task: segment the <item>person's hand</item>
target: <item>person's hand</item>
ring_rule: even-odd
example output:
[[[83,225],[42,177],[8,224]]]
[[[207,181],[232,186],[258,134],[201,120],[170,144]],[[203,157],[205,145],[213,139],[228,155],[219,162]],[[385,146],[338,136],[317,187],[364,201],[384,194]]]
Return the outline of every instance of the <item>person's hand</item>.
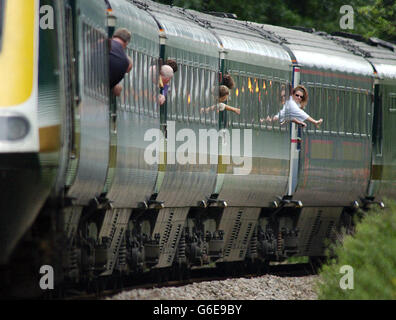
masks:
[[[236,108],[235,111],[236,114],[240,115],[240,109]]]
[[[322,117],[321,119],[320,119],[316,121],[315,120],[315,124],[316,128],[319,128],[320,125],[323,121]]]
[[[159,104],[162,105],[164,104],[166,99],[164,95],[160,94],[159,97]]]

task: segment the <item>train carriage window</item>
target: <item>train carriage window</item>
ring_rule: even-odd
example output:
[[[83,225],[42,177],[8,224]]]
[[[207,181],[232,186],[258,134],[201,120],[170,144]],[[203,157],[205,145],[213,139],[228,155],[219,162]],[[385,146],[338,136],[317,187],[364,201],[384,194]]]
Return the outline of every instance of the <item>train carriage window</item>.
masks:
[[[86,94],[89,90],[91,81],[91,75],[88,71],[88,67],[89,63],[87,60],[89,56],[88,47],[89,47],[89,43],[88,30],[87,32],[88,26],[84,23],[82,27],[84,36],[83,46],[82,51],[83,49],[83,62],[84,82],[84,90]]]
[[[351,102],[352,92],[349,90],[345,92],[344,116],[344,133],[346,134],[351,132],[350,125],[350,116]]]
[[[184,94],[185,84],[187,80],[186,77],[186,70],[185,72],[186,66],[183,64],[181,64],[179,70],[180,74],[180,78],[178,96],[178,100],[176,108],[176,117],[175,117],[177,121],[182,121],[183,117]]]
[[[196,67],[192,66],[193,67],[190,67],[191,72],[191,76],[190,91],[187,98],[187,107],[189,110],[188,115],[189,113],[189,121],[192,122],[195,120],[195,106],[197,99],[196,93],[198,84],[196,75],[197,73]]]
[[[183,92],[182,96],[183,98],[181,108],[181,110],[182,118],[179,120],[184,121],[188,121],[188,116],[187,101],[187,97],[189,93],[189,90],[191,86],[191,73],[188,65],[184,65],[184,77],[185,81],[183,83]]]
[[[209,112],[206,112],[206,108],[210,106],[211,106],[211,90],[212,86],[211,79],[211,71],[209,70],[205,70],[205,87],[204,85],[205,91],[205,97],[203,109],[204,107],[204,109],[201,114],[201,118],[202,118],[204,123],[209,124],[210,124],[210,117]]]
[[[362,118],[361,101],[361,93],[356,93],[355,98],[353,103],[352,116],[351,116],[353,120],[352,121],[352,132],[354,135],[359,133],[360,131],[360,123]]]
[[[331,96],[329,114],[331,121],[331,130],[332,134],[336,134],[338,133],[337,114],[338,109],[337,96],[337,89],[331,89]]]
[[[194,113],[193,102],[194,104],[195,88],[196,85],[195,80],[195,69],[192,65],[188,68],[190,69],[189,76],[190,81],[189,88],[187,94],[187,104],[186,104],[188,119],[189,122],[193,121]]]
[[[91,58],[90,73],[92,73],[93,80],[92,87],[92,94],[95,99],[99,99],[97,91],[98,87],[98,64],[99,62],[98,55],[97,40],[98,42],[97,34],[98,34],[96,30],[92,29],[91,36],[91,47],[90,45]]]
[[[360,135],[365,135],[366,133],[366,127],[367,109],[367,101],[368,93],[367,91],[363,93],[362,92],[361,101],[361,105],[362,115],[360,127]]]
[[[210,97],[211,95],[211,101],[210,106],[215,105],[218,101],[218,94],[219,90],[218,79],[218,73],[212,70],[211,75],[211,92]],[[215,110],[210,112],[210,117],[212,125],[216,125],[217,126],[219,122],[219,114],[216,109]]]
[[[348,95],[348,101],[347,101],[345,117],[346,117],[345,125],[346,133],[350,135],[351,134],[353,133],[353,122],[352,124],[353,119],[352,114],[353,116],[353,103],[355,95],[355,92],[351,91],[350,91]]]
[[[176,73],[175,73],[173,78],[171,82],[171,85],[168,90],[167,105],[167,120],[171,120],[174,121],[176,117],[177,102],[178,96],[178,89],[180,81],[180,73],[178,72]]]
[[[132,56],[134,64],[132,71],[133,78],[132,85],[132,92],[131,103],[132,109],[135,113],[139,113],[138,104],[138,81],[139,83],[138,72],[139,68],[138,67],[138,55],[137,51],[133,51],[133,56]]]
[[[255,100],[254,117],[254,122],[257,124],[259,121],[259,112],[260,96],[261,92],[260,91],[260,85],[259,87],[260,82],[260,78],[256,77],[258,78],[255,78],[254,90],[255,94]]]
[[[239,95],[240,93],[240,106],[241,112],[238,123],[239,123],[240,126],[243,126],[245,124],[246,118],[246,111],[247,113],[246,106],[246,92],[247,88],[245,88],[246,84],[246,77],[242,76],[240,78],[241,88]]]
[[[287,87],[285,83],[282,83],[277,81],[275,84],[275,89],[276,87],[275,94],[273,100],[273,114],[277,114],[282,109],[288,98],[288,96]],[[280,125],[275,129],[281,129]],[[285,129],[288,126],[284,126]]]
[[[323,132],[324,132],[329,130],[329,126],[328,109],[328,88],[322,88],[321,93],[321,105],[322,109],[321,110],[323,115],[325,115],[323,118],[323,124],[322,122]]]
[[[149,100],[153,111],[153,115],[156,119],[158,116],[160,111],[159,110],[159,105],[157,101],[158,91],[157,85],[158,81],[158,73],[156,72],[149,72],[149,81],[148,79],[150,91],[149,92]],[[154,65],[155,67],[158,63],[157,59],[151,56],[150,61],[150,69],[151,71]],[[174,93],[172,96],[174,97]]]
[[[268,93],[267,88],[266,79],[262,79],[261,84],[261,107],[260,105],[261,115],[260,122],[262,123],[263,127],[267,128],[272,127],[272,124],[266,122],[267,115],[268,116],[273,117],[275,113],[272,109],[268,102]]]
[[[337,113],[337,118],[338,130],[339,134],[344,134],[345,130],[344,122],[344,118],[345,110],[344,112],[345,106],[345,91],[341,90],[339,90],[338,93],[337,102],[338,100],[337,106],[338,104]]]
[[[252,82],[253,82],[253,78],[249,77],[246,79],[247,87],[246,95],[247,97],[246,107],[245,120],[245,127],[249,127],[250,123],[251,125],[252,112],[254,100],[254,95],[252,87],[253,87]]]
[[[135,53],[135,57],[134,62],[135,62],[134,66],[132,70],[134,71],[134,82],[133,80],[134,85],[135,111],[136,113],[140,114],[139,100],[140,88],[140,64],[139,59],[140,55],[139,52],[136,51]]]
[[[98,64],[99,72],[98,74],[99,76],[98,80],[99,84],[99,88],[98,92],[101,100],[103,101],[105,97],[104,92],[104,79],[105,69],[104,67],[105,49],[103,45],[103,41],[104,41],[102,34],[98,33],[98,43],[99,57],[99,61],[100,63]]]
[[[234,73],[230,75],[233,77],[235,84],[235,88],[231,90],[230,91],[230,98],[228,102],[229,104],[238,108],[240,108],[240,90],[239,86],[240,82],[240,76]],[[227,117],[228,125],[234,127],[239,127],[239,116],[236,114],[232,112],[228,112]]]
[[[328,117],[330,117],[331,127],[331,133],[333,134],[337,134],[338,132],[337,116],[338,108],[337,91],[338,90],[334,88],[330,90],[331,92],[330,96],[331,98],[329,102],[329,110]]]
[[[183,102],[183,82],[185,82],[185,75],[184,71],[185,67],[182,63],[179,66],[178,77],[179,75],[178,81],[177,98],[175,102],[174,115],[174,120],[178,120],[182,118],[182,113],[181,106]]]
[[[191,66],[187,65],[186,68],[187,68],[187,72],[186,76],[187,82],[185,86],[184,96],[183,113],[183,119],[184,123],[189,121],[190,113],[190,105],[189,101],[191,101],[192,83],[192,70]],[[189,61],[191,61],[191,58],[189,58]]]
[[[98,56],[99,54],[97,46],[98,40],[98,33],[97,31],[93,29],[91,33],[91,44],[90,48],[91,54],[91,63],[90,67],[91,67],[90,73],[92,73],[93,77],[92,91],[93,95],[97,100],[98,98],[97,90],[98,86],[98,73],[99,75],[98,69],[98,65],[99,61]]]
[[[272,117],[277,114],[281,109],[277,103],[277,98],[274,102],[273,96],[274,96],[272,89],[272,80],[267,79],[264,83],[265,91],[265,104],[268,112],[271,116]],[[279,121],[276,121],[271,123],[270,128],[272,129],[281,127]]]
[[[251,80],[251,78],[250,77],[246,77],[245,80],[245,86],[246,84],[245,91],[245,101],[244,105],[245,109],[243,121],[243,127],[245,127],[245,129],[250,122],[251,104],[252,97]]]
[[[124,79],[125,83],[125,89],[124,87],[125,95],[125,100],[124,102],[125,106],[125,110],[129,111],[130,112],[132,108],[131,109],[132,99],[132,93],[133,89],[132,87],[133,83],[132,76],[131,77],[132,72],[129,72],[131,73],[125,75]],[[130,50],[128,53],[128,56],[132,57],[132,53]]]
[[[310,90],[311,90],[310,95],[309,93],[310,97],[311,103],[310,101],[312,113],[311,116],[312,118],[317,119],[323,118],[323,116],[320,109],[320,99],[318,99],[318,93],[319,88],[314,85],[313,85]],[[321,128],[316,128],[314,125],[314,132],[317,133],[321,132]]]
[[[143,73],[142,84],[143,90],[142,94],[143,98],[143,103],[144,113],[145,115],[149,115],[150,113],[148,101],[148,67],[147,69],[148,63],[148,57],[146,54],[142,54],[143,66],[142,64]]]
[[[326,116],[323,111],[321,95],[322,95],[322,88],[318,86],[319,87],[315,87],[314,95],[315,97],[315,107],[317,111],[317,116],[318,114],[319,118],[323,118]],[[321,125],[318,129],[314,129],[317,134],[318,132],[322,133],[323,131],[323,125]]]
[[[143,72],[143,55],[140,51],[138,54],[138,78],[138,104],[139,114],[144,114],[143,99],[143,81],[144,77]]]
[[[266,117],[265,112],[264,106],[262,102],[263,92],[262,87],[263,79],[259,78],[258,81],[259,92],[258,95],[258,105],[257,109],[258,119],[258,123],[261,129],[264,126]]]
[[[199,109],[201,104],[200,100],[201,96],[201,88],[202,88],[200,80],[200,68],[196,67],[195,68],[195,84],[194,93],[193,106],[192,104],[193,110],[193,114],[194,122],[199,122]]]
[[[206,98],[206,70],[207,69],[203,68],[200,71],[200,93],[201,97],[200,98],[199,111],[199,115],[200,123],[203,124],[205,123],[205,118]]]
[[[146,115],[150,115],[150,110],[148,100],[148,57],[147,55],[143,53],[142,56],[143,54],[142,60],[143,58],[143,65],[142,67],[143,71],[143,75],[142,84],[143,90],[142,94],[143,98],[143,102],[144,114]]]
[[[206,71],[205,68],[201,68],[199,71],[199,95],[198,112],[199,112],[198,116],[199,122],[203,124],[204,122],[204,110],[206,106],[205,104],[206,100],[205,95],[206,88],[205,87],[205,75]]]

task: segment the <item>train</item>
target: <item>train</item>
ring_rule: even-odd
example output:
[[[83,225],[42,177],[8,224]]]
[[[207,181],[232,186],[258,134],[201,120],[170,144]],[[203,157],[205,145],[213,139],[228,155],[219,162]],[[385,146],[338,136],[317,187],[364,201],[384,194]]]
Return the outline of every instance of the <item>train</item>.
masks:
[[[1,174],[0,257],[2,289],[21,293],[46,291],[40,286],[41,266],[50,266],[54,272],[55,289],[71,283],[86,286],[101,280],[125,277],[137,278],[147,270],[163,277],[185,277],[194,268],[214,266],[225,272],[247,268],[260,269],[272,261],[282,261],[290,257],[308,257],[313,261],[324,258],[329,242],[341,240],[343,232],[351,232],[355,214],[359,208],[386,206],[387,200],[396,198],[396,79],[396,45],[376,38],[366,39],[342,32],[332,34],[299,27],[288,28],[239,20],[227,13],[204,13],[145,0],[0,0],[0,170]],[[324,118],[321,127],[300,126],[292,121],[281,123],[264,121],[282,108],[279,96],[298,85],[306,86],[310,97],[306,110],[313,118]],[[125,50],[133,62],[133,68],[122,80],[122,95],[114,98],[109,87],[109,41],[115,29],[122,27],[131,31],[132,39]],[[160,106],[156,98],[160,90],[151,77],[150,68],[167,60],[174,59],[179,67],[170,84],[166,103]],[[225,75],[231,75],[235,82],[227,103],[240,109],[240,115],[225,111],[201,111],[216,103],[216,91]]]

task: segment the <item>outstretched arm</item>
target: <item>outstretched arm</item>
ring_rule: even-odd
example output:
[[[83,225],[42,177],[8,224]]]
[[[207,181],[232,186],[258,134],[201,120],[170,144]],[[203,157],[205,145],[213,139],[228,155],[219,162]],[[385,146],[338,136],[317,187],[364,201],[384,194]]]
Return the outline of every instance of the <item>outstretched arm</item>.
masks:
[[[322,118],[318,120],[314,120],[314,119],[310,117],[309,116],[306,120],[314,124],[316,128],[319,128],[320,124],[324,121],[323,120]]]
[[[302,121],[296,120],[298,119],[293,118],[292,121],[293,122],[294,122],[299,125],[303,125],[301,126],[306,127],[307,126],[306,123],[305,123]]]
[[[233,107],[226,105],[225,104],[225,109],[229,111],[231,111],[239,115],[240,115],[240,109],[238,108]]]

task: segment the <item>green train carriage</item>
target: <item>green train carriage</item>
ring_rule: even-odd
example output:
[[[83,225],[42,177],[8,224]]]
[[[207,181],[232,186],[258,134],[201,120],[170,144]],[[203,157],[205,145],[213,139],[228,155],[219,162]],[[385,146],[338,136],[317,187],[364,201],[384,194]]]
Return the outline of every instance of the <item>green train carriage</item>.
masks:
[[[22,88],[34,87],[31,97],[26,89],[16,93],[2,71],[0,121],[12,121],[21,126],[17,131],[2,131],[1,148],[3,206],[0,237],[3,247],[0,264],[21,267],[11,253],[20,258],[29,238],[49,246],[45,254],[39,250],[29,251],[39,264],[54,264],[59,282],[67,280],[85,283],[120,275],[138,276],[142,271],[155,270],[165,275],[173,271],[182,276],[192,267],[213,263],[222,266],[258,265],[292,256],[321,257],[324,253],[326,239],[335,237],[342,227],[348,227],[356,205],[366,206],[394,196],[394,144],[392,140],[395,80],[394,71],[395,60],[394,47],[355,42],[350,46],[334,37],[219,17],[145,1],[34,1],[22,13],[36,16],[24,29],[32,38],[30,55],[10,57],[4,54],[14,49],[8,40],[12,21],[6,9],[2,16],[0,65],[17,66],[19,59],[32,62],[28,73],[20,71]],[[303,130],[291,122],[284,124],[265,122],[266,117],[275,115],[282,107],[280,94],[290,85],[302,84],[308,88],[310,96],[307,112],[315,118],[323,118],[324,122],[318,130],[310,126]],[[114,27],[125,27],[132,31],[132,40],[126,49],[133,62],[133,70],[124,77],[122,95],[114,101],[108,85],[108,38],[112,32]],[[241,115],[201,111],[216,102],[216,91],[223,75],[232,74],[236,84],[227,103],[241,109]],[[168,58],[176,60],[179,68],[171,82],[166,105],[158,106],[157,67]],[[213,141],[206,135],[206,147],[186,156],[186,141],[207,132],[217,133]],[[39,29],[39,11],[44,5],[54,9],[54,29]],[[147,149],[152,145],[160,146],[162,161],[147,163]],[[234,141],[239,141],[239,162],[225,162]],[[369,57],[352,51],[353,46],[370,53]],[[13,141],[7,141],[14,132],[25,133]],[[11,1],[1,1],[1,6],[9,10]],[[54,259],[59,248],[63,255]]]

